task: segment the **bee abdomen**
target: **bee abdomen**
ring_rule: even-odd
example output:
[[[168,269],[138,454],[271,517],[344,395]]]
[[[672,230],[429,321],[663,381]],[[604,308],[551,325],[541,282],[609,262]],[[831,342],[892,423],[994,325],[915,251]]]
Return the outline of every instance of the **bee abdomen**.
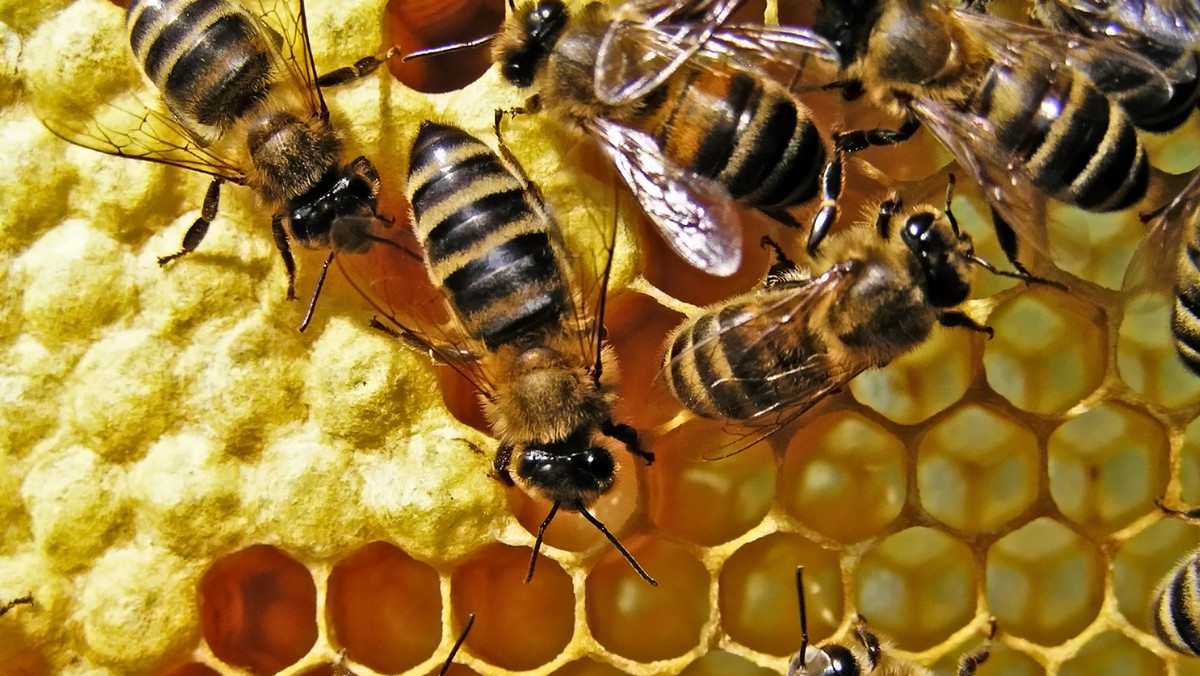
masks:
[[[421,128],[410,158],[408,195],[431,274],[444,289],[467,332],[493,350],[537,330],[559,326],[569,306],[570,297],[542,210],[537,209],[523,182],[513,175],[487,146],[457,128],[426,122]]]
[[[1194,553],[1171,573],[1164,582],[1155,600],[1153,621],[1155,633],[1166,645],[1185,655],[1200,656],[1200,558]]]
[[[1161,67],[1172,85],[1172,96],[1165,105],[1156,105],[1154,99],[1157,94],[1157,87],[1144,83],[1126,90],[1106,93],[1120,103],[1137,127],[1152,132],[1166,132],[1179,127],[1190,117],[1200,99],[1200,53],[1192,50],[1179,51],[1159,46],[1146,45],[1139,52]]]
[[[819,173],[825,162],[825,149],[815,126],[806,111],[782,89],[740,73],[728,75],[699,70],[689,78],[672,85],[678,96],[666,98],[670,109],[663,111],[655,135],[666,155],[696,174],[717,180],[725,186],[734,199],[753,207],[785,207],[803,203],[816,196]]]
[[[223,128],[242,117],[268,94],[273,78],[270,53],[252,17],[240,7],[225,0],[147,0],[131,4],[126,15],[130,43],[136,58],[149,78],[160,90],[169,109],[184,125]]]
[[[1172,332],[1176,348],[1185,365],[1195,373],[1200,374],[1200,247],[1195,240],[1196,231],[1192,229],[1191,236],[1184,242],[1177,265],[1175,294],[1176,298],[1172,319]]]

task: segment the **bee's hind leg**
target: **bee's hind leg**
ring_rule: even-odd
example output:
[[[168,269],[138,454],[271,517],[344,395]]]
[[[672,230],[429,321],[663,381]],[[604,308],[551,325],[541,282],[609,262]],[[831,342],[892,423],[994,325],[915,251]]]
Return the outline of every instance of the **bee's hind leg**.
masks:
[[[399,53],[399,46],[392,46],[383,53],[363,58],[351,65],[339,68],[318,77],[315,83],[321,88],[343,84],[368,75],[376,70],[380,65]]]

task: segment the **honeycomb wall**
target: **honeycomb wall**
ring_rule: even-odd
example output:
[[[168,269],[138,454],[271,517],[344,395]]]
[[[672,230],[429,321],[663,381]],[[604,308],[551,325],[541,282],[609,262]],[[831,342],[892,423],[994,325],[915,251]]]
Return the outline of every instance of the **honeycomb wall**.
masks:
[[[1147,606],[1156,581],[1198,540],[1198,528],[1161,517],[1153,500],[1200,505],[1200,382],[1178,365],[1166,331],[1167,303],[1154,295],[1125,298],[1115,291],[1141,231],[1135,212],[1109,217],[1056,212],[1053,249],[1062,270],[1037,267],[1069,288],[1026,287],[982,273],[967,311],[996,330],[995,339],[943,329],[912,355],[863,376],[769,441],[720,462],[704,459],[738,432],[681,415],[655,384],[659,346],[686,303],[707,304],[754,287],[769,259],[752,245],[744,271],[730,280],[709,280],[673,259],[626,198],[614,207],[611,174],[594,149],[546,119],[522,115],[506,127],[506,136],[571,233],[619,215],[621,238],[607,324],[626,373],[619,416],[638,427],[658,463],[623,462],[617,487],[595,510],[661,585],[650,589],[580,516],[561,514],[552,523],[533,583],[522,584],[534,534],[548,507],[488,478],[490,441],[467,388],[370,326],[371,311],[337,273],[331,276],[308,332],[296,332],[304,307],[284,300],[284,274],[262,209],[247,190],[226,186],[218,218],[198,251],[160,270],[155,257],[174,251],[197,212],[207,182],[203,176],[67,146],[46,131],[37,116],[97,104],[143,86],[127,54],[121,7],[101,0],[33,4],[0,0],[0,298],[0,602],[31,591],[36,601],[0,617],[0,663],[6,673],[205,676],[253,673],[374,675],[435,672],[471,612],[478,618],[452,673],[780,674],[800,642],[792,571],[805,564],[811,638],[850,641],[856,613],[893,638],[896,652],[950,674],[959,654],[980,644],[993,615],[1000,629],[982,674],[1198,674],[1200,664],[1167,651],[1149,632]],[[488,140],[493,109],[519,106],[524,96],[475,63],[385,73],[325,93],[351,149],[371,157],[384,179],[382,210],[403,221],[402,180],[417,122],[429,118],[458,124]],[[409,35],[417,47],[492,30],[499,2],[309,2],[306,8],[319,71],[353,62]],[[904,148],[870,150],[861,157],[900,182],[936,172],[947,158],[924,133]],[[1182,131],[1152,142],[1157,163],[1176,174],[1200,163],[1195,118]],[[986,258],[1003,260],[968,186],[962,186],[954,210]],[[886,192],[853,164],[842,214],[850,221]],[[747,3],[746,14],[799,22],[812,14],[809,2]],[[814,114],[823,122],[886,121],[813,97]],[[323,253],[298,250],[300,296],[312,288]],[[746,214],[746,242],[783,232]],[[437,27],[476,10],[481,22],[450,35]]]

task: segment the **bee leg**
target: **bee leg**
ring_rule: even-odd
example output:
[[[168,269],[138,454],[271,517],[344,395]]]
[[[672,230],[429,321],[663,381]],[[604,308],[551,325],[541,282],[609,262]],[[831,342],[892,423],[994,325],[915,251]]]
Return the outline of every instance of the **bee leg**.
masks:
[[[507,486],[511,486],[515,485],[508,468],[511,458],[513,450],[512,444],[503,441],[498,447],[493,460],[493,468],[492,477]]]
[[[316,303],[323,286],[329,266],[332,262],[336,252],[331,252],[325,260],[320,274],[311,297],[306,313],[299,327],[299,331],[302,332],[307,328],[314,314]]]
[[[1166,507],[1162,499],[1160,498],[1155,500],[1156,506],[1167,515],[1178,517],[1188,520],[1200,520],[1200,508],[1195,508],[1180,510]]]
[[[835,147],[832,158],[825,166],[820,177],[820,184],[822,197],[820,207],[813,220],[806,246],[806,251],[812,257],[836,221],[839,213],[837,205],[844,185],[842,166],[842,152]]]
[[[967,315],[961,312],[952,310],[942,312],[938,318],[938,322],[943,326],[951,328],[964,328],[981,333],[986,334],[990,340],[994,335],[994,331],[991,327],[984,325],[978,323]]]
[[[838,89],[842,90],[842,96],[844,101],[854,101],[861,97],[866,93],[861,81],[857,80],[840,80],[825,85],[820,89],[829,90]]]
[[[33,598],[31,594],[26,594],[26,595],[12,600],[6,603],[2,606],[0,606],[0,616],[2,616],[10,610],[18,605],[33,605]]]
[[[296,300],[295,289],[295,264],[290,249],[289,238],[282,222],[283,216],[277,213],[272,220],[272,230],[276,245],[283,259],[288,279],[287,300]]]
[[[872,146],[886,146],[898,144],[910,138],[920,127],[920,121],[914,117],[907,121],[897,130],[880,129],[858,130],[834,134],[834,144],[837,151],[850,153],[860,151]]]
[[[180,250],[173,254],[157,258],[160,267],[195,250],[204,238],[211,223],[215,218],[218,210],[220,197],[220,188],[225,179],[218,177],[214,177],[207,190],[202,207],[201,214],[185,233]]]
[[[858,640],[866,650],[869,664],[866,672],[873,671],[879,663],[882,657],[882,650],[877,635],[869,630],[865,618],[859,616],[859,621],[855,628],[855,633]]]
[[[881,239],[886,240],[890,238],[890,226],[895,214],[901,207],[901,199],[898,194],[894,193],[881,203],[877,214],[876,225],[876,230]]]
[[[496,108],[494,120],[494,132],[496,136],[498,152],[508,169],[524,183],[524,187],[533,197],[539,206],[544,210],[545,201],[537,184],[530,180],[522,165],[517,159],[504,139],[502,133],[502,121],[505,114],[513,115],[519,112],[525,112],[520,109],[513,109],[508,111]]]
[[[991,618],[990,623],[990,630],[984,644],[976,650],[962,656],[960,660],[957,675],[960,676],[972,676],[976,673],[978,666],[987,660],[990,656],[990,644],[997,630],[997,624],[995,618]]]
[[[764,288],[770,288],[794,278],[798,268],[794,261],[790,259],[778,244],[768,236],[763,236],[760,245],[773,251],[775,260],[769,268],[764,283]]]
[[[339,85],[365,76],[375,71],[380,65],[399,53],[399,46],[393,46],[381,54],[366,57],[349,66],[341,67],[316,78],[316,84],[321,88]]]
[[[654,463],[655,457],[653,453],[646,451],[642,449],[636,429],[629,425],[625,424],[615,424],[610,421],[602,428],[602,432],[606,435],[615,439],[623,443],[632,454],[644,460],[648,466]]]

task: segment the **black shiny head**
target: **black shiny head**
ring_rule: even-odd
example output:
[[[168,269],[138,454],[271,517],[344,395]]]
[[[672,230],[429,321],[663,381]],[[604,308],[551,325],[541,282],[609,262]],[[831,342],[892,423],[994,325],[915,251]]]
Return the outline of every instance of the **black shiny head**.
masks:
[[[379,219],[376,215],[378,180],[373,167],[363,157],[355,163],[332,171],[308,192],[290,201],[288,206],[287,220],[292,236],[300,243],[311,248],[330,248],[341,251],[360,252],[370,245],[370,227]]]
[[[578,432],[564,441],[537,446],[528,446],[519,453],[516,464],[516,474],[526,483],[548,499],[560,504],[569,511],[576,511],[588,505],[611,488],[615,480],[615,462],[611,452],[607,448],[590,445],[586,436]]]
[[[860,665],[850,650],[842,645],[830,644],[820,648],[829,657],[829,664],[824,672],[818,676],[860,676],[861,672]]]
[[[857,61],[865,55],[869,37],[882,12],[881,0],[821,0],[814,21],[813,30],[834,45],[844,65]]]
[[[566,26],[569,17],[567,8],[561,0],[539,0],[536,5],[529,8],[521,19],[519,46],[504,51],[501,57],[501,74],[507,81],[520,88],[526,88],[532,86],[536,75]]]
[[[924,290],[929,303],[935,307],[943,308],[956,306],[966,300],[970,293],[970,284],[963,274],[965,264],[969,264],[959,252],[960,238],[949,229],[936,227],[938,219],[933,213],[926,211],[908,217],[901,230],[901,238],[916,257],[924,274]]]

